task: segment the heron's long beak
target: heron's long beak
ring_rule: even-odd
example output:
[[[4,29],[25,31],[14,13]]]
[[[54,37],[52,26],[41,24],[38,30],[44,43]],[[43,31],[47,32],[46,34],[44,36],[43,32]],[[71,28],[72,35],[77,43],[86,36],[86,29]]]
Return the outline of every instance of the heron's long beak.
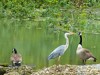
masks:
[[[70,32],[70,35],[76,34],[74,32]]]

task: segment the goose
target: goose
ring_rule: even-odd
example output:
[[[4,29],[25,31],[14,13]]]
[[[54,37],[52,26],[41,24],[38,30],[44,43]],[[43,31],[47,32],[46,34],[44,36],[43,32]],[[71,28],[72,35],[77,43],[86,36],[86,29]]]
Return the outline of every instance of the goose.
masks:
[[[76,53],[79,58],[82,59],[83,64],[85,65],[87,60],[89,60],[89,59],[94,61],[95,63],[96,61],[96,59],[91,52],[87,49],[82,47],[82,33],[80,31],[78,34],[80,38],[80,41],[77,48]]]
[[[12,66],[21,66],[22,61],[22,57],[20,53],[19,55],[17,51],[15,48],[13,48],[11,58],[10,56],[11,63],[12,61]]]

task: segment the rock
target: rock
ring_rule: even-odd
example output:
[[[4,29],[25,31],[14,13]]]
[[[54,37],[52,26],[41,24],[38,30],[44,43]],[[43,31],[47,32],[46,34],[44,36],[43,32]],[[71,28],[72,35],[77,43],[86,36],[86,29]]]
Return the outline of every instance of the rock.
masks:
[[[7,73],[12,72],[10,73],[14,72],[17,72],[21,75],[28,75],[32,74],[33,70],[34,69],[30,66],[24,65],[23,66],[17,67],[6,67],[6,71]]]
[[[21,75],[17,72],[10,72],[5,74],[3,75]]]
[[[57,65],[59,66],[55,65],[45,68],[42,69],[37,71],[33,69],[35,68],[31,67],[33,66],[23,65],[19,67],[0,67],[0,75],[100,75],[100,64],[97,64],[93,65]]]
[[[1,65],[0,68],[0,75],[5,75],[3,74],[7,72],[6,71]]]
[[[46,68],[43,69],[37,72],[30,74],[33,75],[100,75],[100,69],[98,69],[95,67],[91,65],[58,65],[60,66],[53,65],[53,66]]]

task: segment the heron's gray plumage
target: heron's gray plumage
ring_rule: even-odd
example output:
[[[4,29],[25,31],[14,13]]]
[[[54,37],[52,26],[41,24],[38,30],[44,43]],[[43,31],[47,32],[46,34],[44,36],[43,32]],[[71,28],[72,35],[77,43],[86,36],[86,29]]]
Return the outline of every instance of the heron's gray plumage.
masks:
[[[52,51],[48,57],[48,60],[58,57],[64,54],[64,53],[67,49],[69,45],[69,40],[67,36],[70,35],[74,34],[72,33],[65,33],[65,35],[64,35],[66,40],[66,44],[64,45],[62,45],[58,47],[54,50]]]
[[[66,45],[62,45],[58,47],[53,51],[51,53],[48,57],[48,60],[55,58],[59,56],[63,55],[66,49]]]

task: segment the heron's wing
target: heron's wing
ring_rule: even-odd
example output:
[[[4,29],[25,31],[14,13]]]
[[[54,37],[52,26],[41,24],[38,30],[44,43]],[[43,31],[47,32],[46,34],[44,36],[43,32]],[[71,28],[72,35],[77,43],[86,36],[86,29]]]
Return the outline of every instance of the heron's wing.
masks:
[[[56,48],[56,49],[52,51],[50,55],[48,56],[48,60],[52,59],[64,54],[64,52],[66,48],[66,46],[64,45],[62,45]]]

